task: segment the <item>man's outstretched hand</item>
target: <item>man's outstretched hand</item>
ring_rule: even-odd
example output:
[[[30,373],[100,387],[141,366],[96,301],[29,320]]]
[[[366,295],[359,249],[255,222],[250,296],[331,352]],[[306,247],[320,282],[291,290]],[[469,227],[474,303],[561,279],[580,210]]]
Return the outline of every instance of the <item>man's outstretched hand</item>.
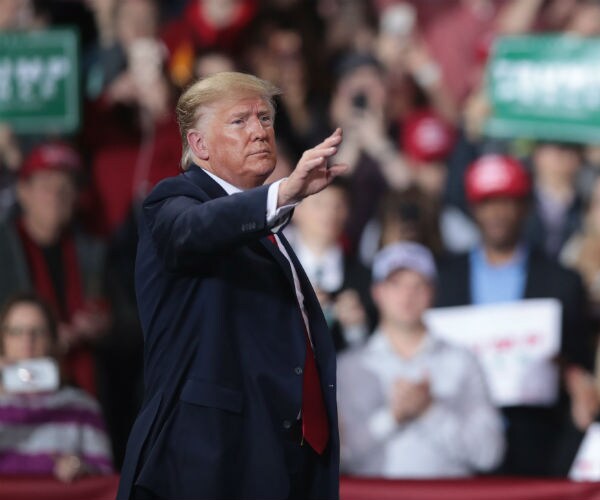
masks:
[[[344,164],[335,164],[328,167],[328,159],[337,153],[337,148],[342,141],[342,131],[339,127],[324,141],[313,148],[305,151],[293,172],[280,184],[278,192],[278,207],[300,202],[304,198],[320,191],[329,185],[334,178],[347,170],[348,166]]]

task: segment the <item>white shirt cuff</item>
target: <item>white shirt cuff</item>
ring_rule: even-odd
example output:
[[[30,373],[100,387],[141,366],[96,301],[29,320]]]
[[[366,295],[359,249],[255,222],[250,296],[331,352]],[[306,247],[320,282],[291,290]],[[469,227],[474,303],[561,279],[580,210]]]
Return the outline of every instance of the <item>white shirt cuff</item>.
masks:
[[[398,424],[392,412],[386,407],[384,407],[376,411],[367,421],[367,427],[371,434],[375,439],[380,440],[392,434],[397,428]]]
[[[271,184],[268,190],[266,218],[266,224],[270,227],[272,232],[276,232],[285,224],[290,213],[297,203],[283,206],[278,208],[277,205],[279,186],[284,179],[281,179]]]

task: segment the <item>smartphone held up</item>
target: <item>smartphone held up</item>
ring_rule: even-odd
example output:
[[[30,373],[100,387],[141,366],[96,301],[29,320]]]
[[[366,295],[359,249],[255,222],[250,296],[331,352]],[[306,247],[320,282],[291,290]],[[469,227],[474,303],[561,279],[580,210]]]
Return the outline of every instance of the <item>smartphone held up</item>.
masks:
[[[55,360],[51,358],[33,358],[6,365],[2,369],[2,385],[4,390],[8,393],[26,393],[49,392],[56,391],[59,387],[60,379],[58,366]]]

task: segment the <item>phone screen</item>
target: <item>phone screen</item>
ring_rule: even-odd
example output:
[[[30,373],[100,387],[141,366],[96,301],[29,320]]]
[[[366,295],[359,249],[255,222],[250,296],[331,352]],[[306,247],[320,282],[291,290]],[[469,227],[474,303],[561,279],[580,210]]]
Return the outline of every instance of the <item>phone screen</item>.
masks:
[[[2,370],[2,385],[7,392],[14,393],[22,393],[45,392],[57,390],[60,383],[57,363],[51,358],[36,358],[34,359],[29,359],[5,366]]]

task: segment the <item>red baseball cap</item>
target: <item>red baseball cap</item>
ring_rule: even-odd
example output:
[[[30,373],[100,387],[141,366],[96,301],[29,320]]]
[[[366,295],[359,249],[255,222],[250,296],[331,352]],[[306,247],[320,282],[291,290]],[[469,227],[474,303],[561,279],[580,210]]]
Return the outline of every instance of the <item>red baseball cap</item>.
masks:
[[[408,157],[416,161],[431,162],[444,160],[448,155],[453,147],[455,135],[453,128],[438,115],[430,110],[420,110],[410,114],[405,121],[402,131],[400,139],[403,150]]]
[[[465,175],[465,185],[467,198],[470,203],[476,203],[488,198],[497,197],[504,197],[523,198],[529,195],[531,188],[530,178],[524,166],[514,158],[502,155],[489,154],[481,157],[470,165]]]
[[[50,169],[64,171],[72,174],[76,176],[80,174],[82,170],[82,162],[81,157],[77,151],[71,146],[63,142],[56,141],[41,144],[33,149],[26,158],[19,172],[19,177],[24,180],[37,172]]]

